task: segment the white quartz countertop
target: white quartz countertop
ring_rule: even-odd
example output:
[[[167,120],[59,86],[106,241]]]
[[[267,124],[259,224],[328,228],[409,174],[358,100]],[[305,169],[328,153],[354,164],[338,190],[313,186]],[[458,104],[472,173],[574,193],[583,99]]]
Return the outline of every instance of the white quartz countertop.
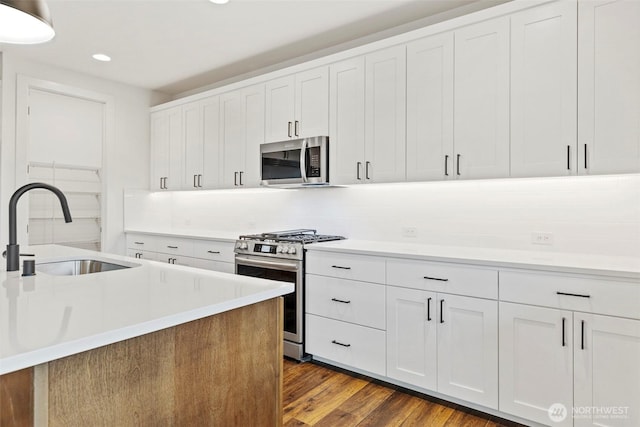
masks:
[[[36,276],[22,277],[19,272],[6,272],[3,264],[0,274],[0,375],[152,332],[273,298],[293,292],[293,284],[216,272],[53,245],[22,247],[22,253],[36,253],[36,263],[73,259],[98,259],[133,266],[127,269],[75,276],[55,276],[38,272]]]
[[[607,276],[640,281],[640,258],[627,256],[610,256],[568,253],[477,248],[471,247],[454,247],[409,243],[347,239],[338,241],[313,244],[305,247],[310,251],[348,252],[356,254],[391,257],[399,257],[430,261],[450,262],[509,268],[519,268],[541,270],[577,274],[586,274]]]
[[[171,228],[161,229],[155,228],[153,229],[127,228],[124,233],[139,234],[159,235],[171,237],[189,238],[207,240],[213,240],[229,242],[235,242],[240,235],[248,234],[252,234],[251,232],[220,230],[209,230],[187,229]]]

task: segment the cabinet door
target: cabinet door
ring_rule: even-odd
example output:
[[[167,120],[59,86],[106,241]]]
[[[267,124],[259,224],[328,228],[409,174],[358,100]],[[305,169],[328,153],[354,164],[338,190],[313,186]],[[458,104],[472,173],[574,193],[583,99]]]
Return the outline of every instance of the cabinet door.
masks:
[[[436,294],[429,292],[390,286],[387,289],[387,376],[414,385],[427,389],[436,390],[437,386],[436,315]]]
[[[157,112],[151,114],[151,190],[173,189],[177,189],[181,186],[182,176],[182,154],[183,150],[182,139],[182,124],[181,107],[174,108]]]
[[[500,354],[499,358],[500,374],[500,411],[545,424],[550,424],[549,409],[553,404],[562,404],[568,412],[564,420],[554,419],[553,425],[572,426],[573,422],[570,413],[573,401],[573,366],[572,313],[568,311],[517,304],[501,302],[499,306],[500,312]]]
[[[584,0],[578,3],[579,56],[579,72],[578,163],[579,173],[598,174],[640,171],[640,24],[640,2],[627,0],[605,1]]]
[[[294,137],[309,137],[323,135],[328,135],[329,129],[329,92],[328,71],[328,67],[322,67],[297,74],[295,81],[295,118],[293,131]]]
[[[503,17],[462,28],[455,32],[455,79],[454,138],[454,168],[456,177],[464,179],[475,178],[508,177],[509,171],[509,17]]]
[[[640,426],[640,351],[640,321],[605,316],[574,313],[575,382],[574,389],[574,405],[579,411],[594,408],[602,412],[595,414],[584,414],[578,412],[575,417],[575,426]]]
[[[497,301],[442,294],[438,294],[437,318],[438,392],[495,409],[498,409],[498,324]]]
[[[220,168],[221,172],[220,184],[224,187],[235,187],[239,186],[239,172],[242,170],[243,164],[245,142],[245,128],[243,110],[243,95],[242,90],[237,90],[220,96],[220,138],[222,149]]]
[[[405,180],[406,161],[405,156],[406,144],[406,49],[403,45],[383,50],[366,55],[365,64],[365,154],[364,177],[365,181],[386,182],[397,182]]]
[[[330,129],[329,133],[330,137],[330,179],[332,184],[349,184],[364,181],[364,147],[365,141],[364,122],[365,100],[365,66],[364,57],[359,57],[334,64],[330,66]]]
[[[202,104],[203,130],[203,166],[200,178],[198,182],[201,188],[217,188],[220,184],[220,167],[219,169],[221,148],[220,139],[220,125],[219,102],[219,97],[215,96],[204,100]]]
[[[260,144],[265,143],[265,87],[263,83],[249,87],[242,90],[243,102],[243,116],[245,139],[244,144],[245,144],[241,170],[240,185],[247,187],[259,187],[261,175],[260,168]]]
[[[453,96],[454,92],[453,81],[453,33],[446,33],[410,43],[407,48],[407,180],[413,181],[446,179],[453,176],[452,164],[453,142]]]
[[[550,176],[576,174],[577,123],[577,7],[575,2],[555,2],[518,13],[511,17],[511,176]]]
[[[198,189],[198,176],[203,174],[203,155],[204,151],[203,134],[203,122],[202,105],[198,102],[194,102],[187,105],[183,106],[182,111],[184,150],[183,184],[182,188],[187,189]]]
[[[292,75],[267,82],[265,87],[266,91],[265,95],[266,99],[266,108],[265,139],[269,142],[285,140],[294,137],[294,125],[295,85],[295,76]]]

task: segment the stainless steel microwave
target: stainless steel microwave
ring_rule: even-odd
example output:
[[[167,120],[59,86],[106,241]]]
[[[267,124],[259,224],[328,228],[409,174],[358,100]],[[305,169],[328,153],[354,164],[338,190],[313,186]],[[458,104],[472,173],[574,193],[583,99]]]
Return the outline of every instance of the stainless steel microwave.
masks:
[[[261,184],[265,186],[290,187],[301,186],[329,185],[329,140],[326,135],[306,138],[261,144],[260,148],[261,170]]]

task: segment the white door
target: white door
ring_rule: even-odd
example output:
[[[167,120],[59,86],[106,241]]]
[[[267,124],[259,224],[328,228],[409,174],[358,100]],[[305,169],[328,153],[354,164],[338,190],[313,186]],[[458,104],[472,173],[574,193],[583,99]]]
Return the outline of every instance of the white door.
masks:
[[[365,181],[386,182],[405,181],[406,126],[406,47],[402,45],[379,51],[366,55],[365,64],[365,154],[364,177]]]
[[[264,84],[259,84],[243,89],[243,109],[245,132],[245,145],[243,159],[244,163],[241,171],[242,173],[240,178],[242,186],[257,187],[260,183],[260,144],[265,143],[265,88]]]
[[[436,390],[437,386],[436,315],[436,294],[431,292],[388,286],[387,291],[387,376],[401,381],[427,389]]]
[[[454,167],[456,177],[461,179],[503,177],[509,177],[509,17],[503,17],[455,30],[455,58]]]
[[[151,188],[155,190],[163,189],[168,190],[176,190],[180,188],[182,184],[182,158],[183,154],[182,125],[182,116],[181,107],[176,107],[170,109],[152,113],[151,122],[151,153],[152,165]]]
[[[410,43],[407,48],[407,180],[412,181],[448,179],[453,176],[452,164],[453,142],[453,97],[454,93],[453,80],[454,65],[453,60],[453,33],[445,33]]]
[[[499,358],[500,374],[500,411],[548,425],[573,426],[571,412],[573,400],[573,324],[571,312],[519,304],[501,302],[499,306],[500,314],[500,353]],[[558,418],[550,419],[549,410],[555,404],[561,404],[554,406],[555,414]],[[567,412],[562,414],[563,407]]]
[[[295,117],[293,133],[295,137],[308,137],[324,135],[328,135],[329,127],[329,79],[327,66],[311,70],[297,74],[295,80]]]
[[[202,103],[202,117],[203,121],[202,126],[203,138],[203,164],[202,171],[197,183],[200,188],[208,188],[206,189],[217,188],[220,184],[220,154],[221,150],[220,135],[219,97],[216,96],[205,99]]]
[[[363,56],[330,65],[330,129],[329,133],[330,155],[330,179],[333,184],[348,184],[364,181],[364,146],[365,142],[364,122],[365,100],[365,62]]]
[[[601,1],[586,0],[578,2],[579,71],[578,164],[580,174],[598,174],[632,172],[640,172],[640,2],[633,0]]]
[[[243,167],[245,139],[245,129],[243,109],[243,93],[241,89],[220,96],[220,139],[222,146],[221,165],[220,163],[221,175],[221,185],[227,188],[239,186],[240,179],[239,174]]]
[[[281,141],[294,137],[294,126],[295,84],[295,76],[292,75],[267,82],[265,87],[266,109],[265,137],[267,142]]]
[[[438,366],[438,392],[495,409],[498,408],[498,312],[497,301],[443,294],[438,294],[437,319],[438,332],[437,336]]]
[[[592,426],[615,426],[634,427],[640,425],[640,321],[606,316],[574,313],[574,322],[575,381],[574,390],[575,395],[574,405],[577,410],[574,421],[575,427]],[[593,408],[591,416],[583,412]]]
[[[511,177],[576,175],[577,144],[577,7],[575,2],[554,2],[549,4],[514,14],[511,18]]]
[[[187,189],[198,189],[198,177],[203,174],[203,157],[204,151],[203,128],[203,119],[202,106],[200,102],[193,102],[183,106],[182,111],[183,132],[184,144],[184,162],[182,188]]]

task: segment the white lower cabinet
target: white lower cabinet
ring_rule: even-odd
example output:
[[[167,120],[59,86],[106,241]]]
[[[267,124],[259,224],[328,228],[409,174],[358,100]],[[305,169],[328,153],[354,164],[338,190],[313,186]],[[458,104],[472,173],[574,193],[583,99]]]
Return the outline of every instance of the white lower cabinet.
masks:
[[[306,318],[306,351],[315,356],[330,360],[342,365],[349,366],[379,375],[385,375],[385,331],[340,321],[307,313]]]
[[[395,287],[390,286],[387,290],[387,376],[423,388],[432,390],[491,408],[497,409],[498,396],[497,377],[498,364],[497,359],[497,301]]]
[[[234,243],[211,240],[192,239],[179,237],[171,237],[159,235],[152,235],[127,233],[126,239],[127,243],[126,255],[134,258],[159,261],[171,264],[189,266],[209,270],[231,273],[235,273],[234,254]]]
[[[532,271],[502,271],[500,275],[499,337],[500,341],[500,411],[551,426],[640,426],[640,314],[640,288],[638,281]]]
[[[572,312],[562,310],[501,302],[499,307],[500,313],[500,353],[499,357],[500,375],[500,398],[499,409],[504,412],[548,425],[551,421],[548,411],[553,404],[562,404],[567,410],[571,411],[573,396],[573,329]],[[555,422],[559,426],[573,426],[571,417],[569,416],[562,421]]]
[[[502,302],[500,308],[500,411],[548,425],[559,426],[640,426],[640,321],[636,320]]]

